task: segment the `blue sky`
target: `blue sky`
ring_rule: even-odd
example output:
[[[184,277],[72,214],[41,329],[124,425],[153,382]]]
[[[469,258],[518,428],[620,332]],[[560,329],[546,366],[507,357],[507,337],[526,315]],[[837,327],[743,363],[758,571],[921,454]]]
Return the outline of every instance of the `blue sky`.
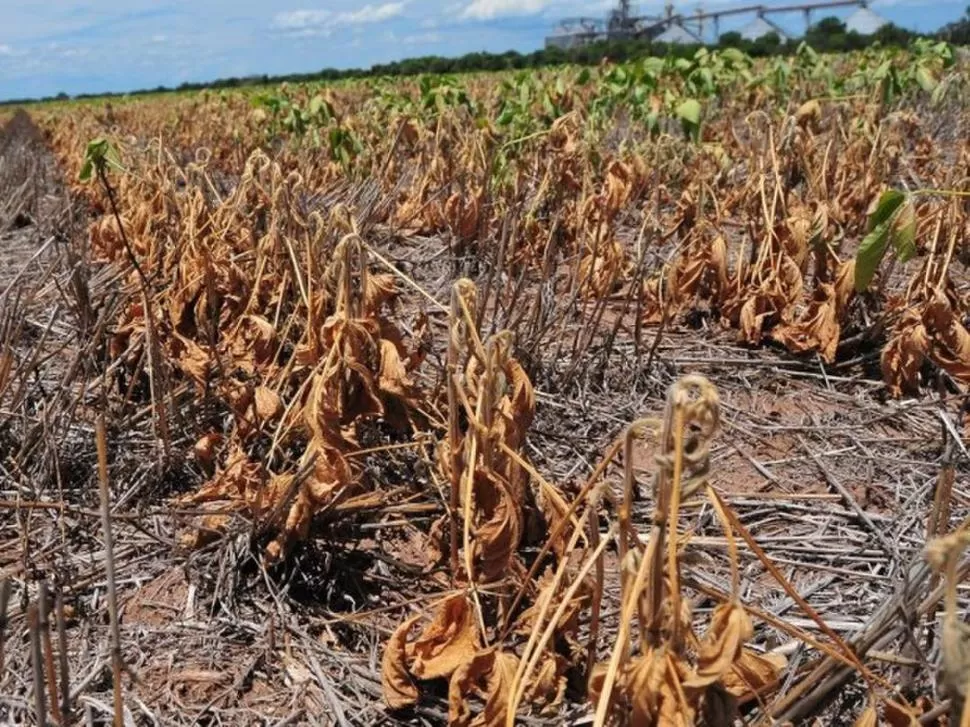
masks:
[[[364,3],[345,0],[280,0],[270,3],[247,0],[89,0],[80,3],[63,0],[0,0],[0,98],[34,97],[65,92],[121,91],[233,76],[313,71],[326,67],[358,67],[423,54],[458,55],[473,51],[535,50],[560,18],[578,15],[603,16],[614,0],[372,0]],[[961,16],[968,0],[873,0],[871,8],[899,25],[929,31]],[[634,4],[641,13],[658,13],[662,7],[662,0],[644,0]],[[750,0],[707,0],[704,9],[750,4]],[[788,18],[777,17],[782,26],[798,30],[802,21],[797,13]],[[699,3],[675,2],[676,10],[693,13]],[[724,22],[722,32],[738,25]],[[779,0],[763,0],[765,5],[778,4]],[[830,13],[845,16],[852,10]]]

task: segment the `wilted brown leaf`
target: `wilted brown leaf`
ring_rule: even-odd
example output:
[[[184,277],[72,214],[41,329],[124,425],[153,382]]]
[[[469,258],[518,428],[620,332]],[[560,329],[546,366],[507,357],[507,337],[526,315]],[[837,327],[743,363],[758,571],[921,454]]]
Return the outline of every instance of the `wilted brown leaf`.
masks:
[[[839,341],[841,329],[838,315],[835,288],[827,283],[819,283],[816,287],[812,302],[800,319],[792,323],[779,325],[771,332],[771,337],[794,353],[801,353],[809,351],[817,351],[823,360],[828,363],[834,362]]]
[[[667,288],[671,303],[676,307],[699,300],[714,302],[719,304],[729,285],[726,241],[719,235],[710,240],[698,240],[679,255],[669,270],[667,281]]]
[[[584,297],[593,299],[603,297],[613,292],[620,279],[620,273],[624,263],[624,249],[615,239],[611,238],[588,242],[579,264],[577,275],[580,285],[580,289]]]
[[[539,627],[538,618],[543,608],[547,608],[545,617],[549,618],[561,602],[563,593],[563,583],[556,589],[555,570],[550,567],[545,570],[536,583],[537,593],[531,605],[520,614],[516,621],[516,632],[527,635]],[[584,585],[575,594],[563,612],[556,626],[556,632],[560,637],[573,638],[577,635],[580,623],[579,618],[583,610],[588,606],[592,590]]]
[[[812,99],[805,102],[797,109],[795,114],[796,122],[801,126],[816,130],[821,117],[821,107],[819,101]]]
[[[965,383],[970,383],[970,334],[955,314],[949,301],[941,292],[937,292],[927,304],[923,312],[922,321],[930,342],[929,355],[934,362],[955,378]]]
[[[256,415],[261,421],[270,421],[281,415],[284,407],[281,399],[277,393],[271,389],[265,386],[257,386],[254,391],[254,399],[253,404]]]
[[[207,351],[190,339],[176,333],[173,338],[172,343],[177,364],[184,374],[193,380],[199,387],[204,387],[208,381],[213,365],[211,357]]]
[[[397,627],[387,642],[382,659],[382,686],[385,703],[392,709],[401,709],[416,703],[419,695],[418,689],[411,679],[408,667],[407,644],[408,633],[422,616],[418,614],[405,621]]]
[[[476,654],[464,663],[452,674],[449,687],[449,727],[504,727],[512,686],[519,661],[515,655],[493,648]],[[472,719],[472,708],[468,701],[470,696],[480,696],[485,702],[483,711]]]
[[[194,455],[197,461],[206,466],[211,465],[214,461],[216,449],[223,440],[223,436],[217,432],[211,432],[202,436],[195,444],[193,448]]]
[[[761,655],[748,649],[743,648],[739,657],[733,664],[730,670],[722,676],[721,681],[725,688],[733,695],[739,699],[746,699],[754,694],[759,694],[766,688],[776,683],[781,672],[788,665],[785,657],[779,654],[770,653]]]
[[[473,529],[474,535],[474,548],[477,574],[485,583],[503,579],[510,575],[509,567],[519,545],[522,533],[522,516],[520,507],[508,485],[497,473],[482,469],[475,471],[474,486],[476,524]]]
[[[739,604],[723,603],[715,607],[711,619],[711,623],[701,642],[697,659],[696,674],[684,685],[691,688],[702,688],[722,678],[740,658],[743,644],[753,636],[753,626],[747,613]]]
[[[449,598],[440,605],[432,621],[424,630],[412,646],[413,659],[410,670],[412,674],[420,679],[428,679],[449,676],[470,658],[480,647],[478,630],[472,605],[466,595],[459,594]]]
[[[892,396],[899,396],[905,393],[916,393],[919,389],[921,369],[929,348],[929,341],[919,313],[915,308],[908,308],[902,315],[896,324],[892,335],[881,352],[881,370],[888,389]]]

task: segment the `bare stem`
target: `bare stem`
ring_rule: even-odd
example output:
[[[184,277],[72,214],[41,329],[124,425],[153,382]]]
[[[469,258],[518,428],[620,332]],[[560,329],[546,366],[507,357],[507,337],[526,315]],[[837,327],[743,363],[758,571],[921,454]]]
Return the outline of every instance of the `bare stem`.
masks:
[[[116,586],[110,510],[110,496],[107,465],[107,442],[103,412],[97,419],[96,432],[102,524],[106,558],[105,562],[111,635],[112,669],[113,673],[114,721],[115,727],[123,727],[123,702],[121,678],[122,672],[122,660]]]

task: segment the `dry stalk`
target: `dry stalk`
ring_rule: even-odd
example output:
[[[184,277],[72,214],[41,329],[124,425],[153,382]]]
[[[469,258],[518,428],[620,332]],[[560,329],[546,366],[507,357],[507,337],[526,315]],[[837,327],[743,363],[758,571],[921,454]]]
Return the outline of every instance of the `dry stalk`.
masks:
[[[9,578],[4,578],[0,583],[0,686],[3,685],[7,673],[4,668],[5,643],[6,639],[7,614],[12,588],[12,584]]]
[[[970,710],[965,709],[966,698],[970,684],[970,628],[958,615],[957,589],[959,582],[957,565],[970,540],[970,530],[962,529],[952,534],[936,539],[927,546],[927,558],[935,570],[942,574],[945,582],[944,601],[943,634],[941,638],[943,690],[952,702],[950,717],[951,723],[965,727],[970,724]]]
[[[540,566],[546,556],[561,536],[567,526],[574,523],[575,514],[581,504],[587,501],[593,489],[604,474],[610,463],[623,446],[623,438],[618,438],[609,448],[600,462],[572,501],[561,519],[544,542],[518,590],[508,611],[513,614],[519,606],[527,591],[527,585],[534,580]],[[512,624],[507,624],[501,633],[498,641],[504,641]],[[608,492],[604,490],[604,497],[612,502]]]
[[[514,727],[516,713],[530,678],[534,672],[545,649],[554,635],[561,618],[592,568],[601,561],[604,549],[614,535],[614,526],[590,554],[577,573],[575,578],[560,599],[556,609],[536,642],[532,642],[532,637],[538,634],[547,606],[551,604],[551,599],[545,603],[542,612],[530,637],[530,643],[534,648],[524,651],[511,687],[512,695],[506,715],[506,727]]]
[[[36,604],[32,604],[28,610],[27,617],[31,650],[31,662],[33,682],[35,717],[37,726],[45,726],[47,722],[43,663],[38,608]]]
[[[68,645],[66,629],[66,618],[63,591],[58,587],[55,598],[55,613],[57,621],[59,669],[61,702],[60,711],[65,724],[69,723],[71,719],[71,698],[70,677],[68,657]]]
[[[449,332],[447,360],[448,438],[450,488],[449,492],[450,528],[450,562],[453,579],[459,572],[459,519],[462,465],[461,436],[459,416],[460,408],[458,393],[461,351],[465,348],[468,337],[465,317],[462,313],[462,300],[474,317],[476,290],[474,284],[470,280],[462,279],[453,284],[449,322]]]
[[[927,519],[926,530],[926,539],[928,543],[947,534],[951,511],[952,490],[955,478],[954,460],[955,446],[945,427],[943,435],[946,442],[942,465],[936,482],[931,510]],[[935,573],[930,576],[929,589],[933,591],[939,582],[940,575]],[[929,623],[935,622],[938,606],[933,606],[926,617]],[[927,641],[928,648],[933,646],[934,630],[929,630]]]
[[[48,585],[46,581],[41,581],[38,585],[38,625],[42,644],[47,685],[47,691],[50,697],[51,712],[55,723],[61,726],[64,722],[60,710],[60,703],[58,699],[57,680],[52,645],[50,623],[50,602]]]
[[[123,715],[122,675],[123,665],[121,649],[119,620],[111,523],[110,500],[107,460],[107,438],[103,413],[97,418],[96,431],[96,439],[98,459],[99,488],[103,535],[105,544],[105,563],[109,616],[110,620],[113,687],[113,718],[115,727],[124,727]]]

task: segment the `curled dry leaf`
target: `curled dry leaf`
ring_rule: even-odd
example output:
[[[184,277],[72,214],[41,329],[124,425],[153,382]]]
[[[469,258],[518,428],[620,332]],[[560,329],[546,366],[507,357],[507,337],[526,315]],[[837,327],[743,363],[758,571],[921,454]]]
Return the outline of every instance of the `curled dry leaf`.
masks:
[[[477,567],[476,572],[484,582],[493,582],[507,577],[521,539],[523,527],[521,505],[516,499],[507,482],[496,473],[479,468],[475,473],[474,483],[475,511],[474,542],[473,546]]]
[[[800,126],[816,130],[821,119],[821,106],[818,100],[812,99],[805,102],[796,110],[795,117],[796,121]]]
[[[634,191],[635,171],[631,166],[619,161],[615,161],[607,168],[604,193],[605,210],[608,216],[613,216],[627,204]]]
[[[183,497],[181,502],[194,504],[220,500],[231,500],[244,498],[247,493],[258,491],[265,477],[265,473],[261,464],[251,461],[246,453],[238,446],[227,455],[225,465],[196,492]]]
[[[473,608],[467,596],[462,593],[449,598],[440,605],[432,621],[411,646],[412,660],[410,670],[411,674],[420,679],[427,679],[450,676],[480,648],[480,641]]]
[[[223,442],[223,435],[217,432],[211,432],[202,436],[195,444],[193,448],[193,453],[196,460],[201,464],[206,466],[211,465],[214,461],[216,453],[216,448]]]
[[[723,603],[714,608],[709,629],[701,641],[698,653],[695,673],[685,686],[693,688],[705,687],[721,679],[741,656],[743,644],[753,636],[753,626],[747,612],[739,604]]]
[[[467,241],[473,239],[477,232],[480,218],[480,195],[474,193],[469,196],[461,195],[456,192],[445,202],[443,214],[448,226],[457,236],[460,240]]]
[[[534,707],[541,706],[540,714],[548,716],[555,715],[559,708],[564,698],[567,685],[566,671],[569,666],[567,659],[558,654],[550,654],[547,650],[544,654],[539,667],[532,677],[524,693],[524,700]]]
[[[624,249],[614,238],[610,237],[588,242],[580,262],[577,275],[580,282],[580,290],[584,297],[592,299],[603,297],[613,292],[617,285],[625,260]]]
[[[265,371],[275,363],[279,343],[277,334],[271,323],[260,315],[247,315],[242,318],[239,326],[225,347],[235,369],[241,370],[251,375],[258,371]]]
[[[719,235],[711,240],[702,240],[696,241],[678,257],[670,269],[667,278],[667,289],[672,304],[677,307],[700,300],[719,303],[727,291],[729,284],[727,261],[727,248],[724,238]]]
[[[254,391],[253,400],[253,405],[257,418],[261,421],[270,421],[275,419],[282,414],[284,407],[280,396],[273,390],[265,386],[257,386]]]
[[[920,383],[920,373],[929,348],[929,341],[919,313],[915,308],[907,308],[895,325],[893,334],[883,349],[880,360],[883,377],[892,396],[899,396],[918,392]]]
[[[504,726],[513,683],[519,661],[515,655],[493,648],[477,653],[455,670],[451,677],[449,687],[449,727],[500,727]],[[484,709],[476,716],[472,717],[472,708],[468,700],[472,695],[484,699]]]
[[[415,704],[420,694],[409,673],[407,649],[407,638],[412,628],[422,618],[419,614],[405,621],[397,627],[387,642],[382,659],[381,679],[384,701],[392,710],[401,709]]]
[[[200,387],[204,387],[208,381],[213,367],[212,359],[208,352],[189,338],[174,334],[172,345],[176,362],[180,370]]]
[[[547,608],[546,617],[550,617],[561,602],[565,585],[561,581],[557,589],[554,568],[548,567],[537,581],[537,593],[531,606],[524,610],[516,620],[516,631],[526,636],[541,626],[538,622],[538,618],[543,608]],[[578,635],[580,624],[580,615],[588,605],[591,597],[591,588],[587,588],[585,583],[573,596],[556,625],[556,633],[561,637],[574,640]]]
[[[629,724],[638,727],[659,727],[676,724],[693,724],[696,712],[693,699],[685,701],[679,696],[685,694],[685,683],[693,677],[689,667],[674,656],[665,646],[647,649],[643,655],[632,659],[622,667],[613,690],[613,715],[626,715]],[[607,668],[607,664],[596,664],[589,680],[589,700],[597,704],[604,684]]]
[[[929,355],[935,363],[961,382],[970,383],[970,334],[955,314],[950,303],[942,293],[938,292],[927,304],[923,312],[922,321],[930,342]]]
[[[835,287],[821,282],[816,288],[813,300],[809,307],[799,320],[793,323],[776,327],[770,336],[796,354],[816,350],[825,362],[830,363],[834,362],[841,331],[837,309]]]
[[[787,660],[783,655],[774,653],[760,654],[744,648],[727,673],[722,676],[721,682],[728,692],[734,696],[740,701],[745,701],[752,696],[760,694],[777,683],[780,674],[787,666]]]

